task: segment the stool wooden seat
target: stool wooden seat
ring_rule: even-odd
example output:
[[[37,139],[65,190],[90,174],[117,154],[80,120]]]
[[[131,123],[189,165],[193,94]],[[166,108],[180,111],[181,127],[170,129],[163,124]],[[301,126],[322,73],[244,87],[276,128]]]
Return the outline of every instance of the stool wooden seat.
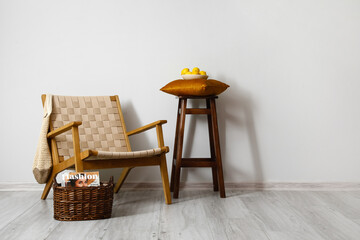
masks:
[[[178,198],[179,193],[180,177],[181,167],[208,167],[212,168],[213,190],[216,191],[220,191],[220,198],[226,198],[223,173],[221,155],[216,108],[215,100],[218,96],[207,96],[203,97],[195,96],[179,96],[179,101],[178,105],[176,129],[175,136],[171,178],[170,191],[173,192],[173,197]],[[187,114],[207,114],[209,136],[210,150],[211,158],[184,158],[182,157],[185,122],[185,118]],[[202,99],[206,100],[206,108],[187,108],[187,103],[188,99]]]

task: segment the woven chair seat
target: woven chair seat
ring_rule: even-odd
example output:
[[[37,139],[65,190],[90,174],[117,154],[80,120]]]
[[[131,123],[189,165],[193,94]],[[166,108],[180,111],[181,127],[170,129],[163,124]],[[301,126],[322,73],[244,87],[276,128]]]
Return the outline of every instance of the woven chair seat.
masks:
[[[167,152],[167,148],[155,148],[151,149],[138,151],[124,152],[118,152],[98,151],[92,151],[92,155],[89,157],[84,160],[86,161],[108,159],[121,159],[142,158],[154,156],[159,155],[165,152]]]

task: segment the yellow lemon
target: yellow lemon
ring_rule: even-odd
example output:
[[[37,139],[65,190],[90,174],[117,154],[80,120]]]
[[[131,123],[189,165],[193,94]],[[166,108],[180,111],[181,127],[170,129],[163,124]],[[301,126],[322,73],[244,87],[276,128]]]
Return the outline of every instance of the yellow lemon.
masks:
[[[196,68],[193,68],[192,72],[195,74],[199,74],[200,69],[198,67],[194,67]]]
[[[181,71],[181,75],[183,75],[187,73],[188,71],[189,73],[189,68],[185,68]]]
[[[204,71],[200,71],[200,75],[206,75],[206,72]]]
[[[189,75],[193,73],[189,71],[185,73],[185,75]]]

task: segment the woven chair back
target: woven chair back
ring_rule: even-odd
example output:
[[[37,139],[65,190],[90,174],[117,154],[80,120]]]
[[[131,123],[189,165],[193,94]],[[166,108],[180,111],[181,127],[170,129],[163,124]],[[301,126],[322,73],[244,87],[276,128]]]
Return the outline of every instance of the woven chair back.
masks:
[[[77,121],[82,121],[82,125],[79,128],[80,145],[81,151],[88,149],[113,152],[127,152],[128,148],[125,133],[125,128],[122,124],[116,100],[111,100],[111,96],[96,96],[86,97],[82,96],[78,97],[70,96],[53,96],[53,109],[51,115],[51,126],[54,130],[70,122]],[[55,138],[57,145],[59,156],[63,156],[66,159],[73,155],[73,144],[71,131],[68,131]]]

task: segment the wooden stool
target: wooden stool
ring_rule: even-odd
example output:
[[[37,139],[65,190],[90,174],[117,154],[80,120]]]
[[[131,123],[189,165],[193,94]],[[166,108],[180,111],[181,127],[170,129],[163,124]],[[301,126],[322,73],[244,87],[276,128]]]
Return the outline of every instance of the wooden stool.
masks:
[[[226,198],[225,191],[224,180],[222,166],[221,154],[217,118],[216,107],[215,100],[218,96],[208,96],[204,97],[192,96],[179,96],[179,101],[177,115],[177,119],[175,136],[173,157],[171,178],[170,191],[173,192],[173,198],[178,198],[179,191],[181,167],[212,167],[213,188],[217,192],[220,188],[220,198]],[[186,114],[207,114],[211,157],[209,158],[182,158],[183,144],[185,124],[185,118]],[[206,100],[206,108],[187,108],[187,99],[202,99]]]

